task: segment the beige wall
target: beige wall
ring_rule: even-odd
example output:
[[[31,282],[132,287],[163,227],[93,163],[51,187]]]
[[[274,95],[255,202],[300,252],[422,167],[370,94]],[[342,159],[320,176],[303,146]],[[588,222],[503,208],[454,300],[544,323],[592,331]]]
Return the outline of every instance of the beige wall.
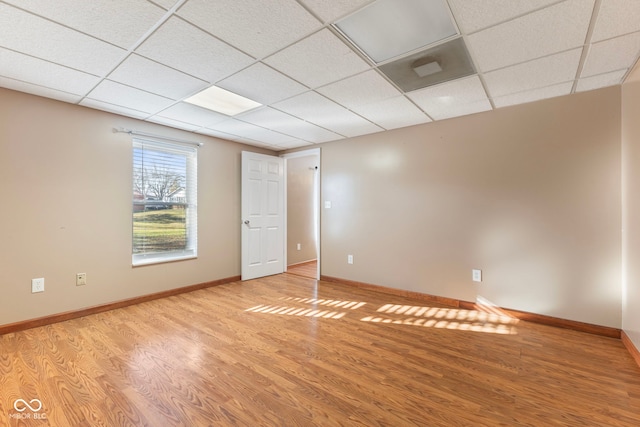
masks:
[[[287,159],[287,264],[289,265],[317,259],[314,232],[314,202],[313,198],[314,192],[314,177],[316,173],[315,168],[318,164],[317,156],[294,157]],[[301,249],[297,250],[297,243],[301,244]]]
[[[322,274],[466,300],[482,296],[501,306],[620,328],[622,316],[621,259],[621,89],[616,87],[322,145],[322,200],[331,200],[332,208],[322,210]],[[240,235],[238,225],[240,206],[240,145],[0,88],[0,218],[3,223],[0,277],[0,325],[226,277],[240,273]],[[110,130],[122,126],[206,143],[199,152],[199,259],[137,268],[131,268],[131,137]],[[629,262],[624,327],[638,343],[640,301],[637,273]],[[637,107],[637,85],[624,86],[626,116]],[[45,276],[47,290],[42,294],[30,294],[30,279]],[[471,268],[483,268],[484,282],[478,285],[470,281]],[[88,273],[88,286],[75,287],[76,272]],[[625,134],[635,138],[639,128],[628,119]],[[629,237],[630,262],[638,245]],[[640,215],[630,204],[627,219]],[[347,265],[347,254],[354,254],[354,264]],[[626,154],[635,149],[626,141]]]
[[[244,146],[115,115],[7,90],[0,88],[0,222],[2,226],[2,244],[0,248],[0,325],[223,278],[240,275],[240,153]],[[198,216],[199,259],[137,268],[131,268],[131,172],[132,152],[130,135],[111,132],[114,127],[123,127],[205,143],[199,150],[198,186],[199,194]],[[45,277],[45,293],[30,294],[31,278]],[[88,284],[82,287],[75,287],[75,275],[86,271]],[[252,147],[251,151],[266,152]]]
[[[332,201],[332,209],[322,209],[322,274],[341,278],[471,301],[481,296],[499,306],[613,327],[621,326],[621,289],[620,86],[554,99],[327,144],[322,146],[322,201]],[[483,269],[483,284],[471,282],[471,269]],[[347,254],[354,254],[354,265],[347,265]]]
[[[636,67],[635,73],[628,78],[622,89],[622,157],[623,179],[623,257],[625,266],[623,284],[623,314],[622,327],[636,347],[640,349],[640,67]]]

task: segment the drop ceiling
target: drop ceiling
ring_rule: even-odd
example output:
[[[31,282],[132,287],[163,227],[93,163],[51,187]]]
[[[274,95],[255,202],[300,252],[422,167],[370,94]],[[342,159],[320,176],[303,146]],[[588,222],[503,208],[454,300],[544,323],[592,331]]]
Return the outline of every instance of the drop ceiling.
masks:
[[[152,0],[29,0],[0,0],[0,86],[190,131],[280,151],[449,118],[620,84],[637,61],[640,51],[640,0],[443,0],[457,33],[432,46],[461,39],[476,71],[470,75],[423,88],[404,91],[382,72],[390,61],[375,62],[347,40],[336,24],[373,4],[372,0]],[[183,101],[213,84],[261,103],[262,107],[231,117]],[[419,52],[410,51],[398,59],[407,61]]]

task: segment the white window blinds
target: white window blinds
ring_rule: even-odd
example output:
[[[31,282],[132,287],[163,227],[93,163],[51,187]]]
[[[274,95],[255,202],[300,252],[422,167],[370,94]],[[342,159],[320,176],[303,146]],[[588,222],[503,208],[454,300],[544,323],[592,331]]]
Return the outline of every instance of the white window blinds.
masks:
[[[133,220],[132,259],[133,265],[139,265],[197,257],[197,148],[181,144],[163,142],[133,138]]]

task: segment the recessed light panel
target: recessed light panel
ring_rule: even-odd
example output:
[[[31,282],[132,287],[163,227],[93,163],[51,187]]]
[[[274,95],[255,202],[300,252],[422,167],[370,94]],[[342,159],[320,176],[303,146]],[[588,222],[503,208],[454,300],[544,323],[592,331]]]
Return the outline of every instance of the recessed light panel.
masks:
[[[475,74],[475,70],[462,38],[457,38],[434,47],[380,66],[379,69],[403,90],[407,92]]]
[[[258,107],[263,105],[259,103],[226,90],[215,86],[212,86],[184,100],[185,102],[199,106],[217,112],[230,116],[233,116],[238,114]]]
[[[379,0],[336,23],[336,27],[377,64],[455,35],[457,31],[452,21],[449,9],[445,0]]]

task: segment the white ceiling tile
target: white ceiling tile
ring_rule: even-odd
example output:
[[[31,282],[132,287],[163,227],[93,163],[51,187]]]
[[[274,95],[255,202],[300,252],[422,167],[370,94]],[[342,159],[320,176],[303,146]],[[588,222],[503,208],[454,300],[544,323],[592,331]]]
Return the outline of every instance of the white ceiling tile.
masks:
[[[293,115],[337,133],[345,136],[350,137],[381,131],[383,129],[361,117],[342,107],[330,100],[314,92],[309,92],[273,105],[273,107]]]
[[[304,131],[303,137],[299,138],[312,143],[320,143],[344,139],[344,136],[335,133],[320,127],[311,123],[305,122],[305,125],[300,125],[300,129]],[[293,133],[299,133],[297,132],[290,132]]]
[[[202,126],[197,126],[195,125],[172,119],[155,115],[144,120],[172,127],[189,131],[194,131],[200,128]]]
[[[488,73],[484,75],[485,82],[490,96],[494,98],[518,92],[521,92],[569,81],[574,81],[581,56],[582,49],[575,49],[570,51],[550,56]]]
[[[132,54],[115,70],[109,76],[110,80],[118,82],[173,99],[178,100],[190,95],[210,85],[207,82],[190,76],[140,56]]]
[[[592,42],[596,42],[633,32],[640,31],[640,1],[634,0],[605,0],[600,3],[600,9],[598,13],[596,24],[591,38]]]
[[[109,71],[123,58],[125,51],[117,47],[28,13],[0,3],[0,15],[2,19],[2,25],[0,25],[0,46],[93,74],[98,75],[103,75]]]
[[[328,85],[318,89],[317,91],[331,99],[350,109],[356,106],[379,101],[401,95],[401,92],[397,89],[378,73],[374,70],[370,70],[363,73]]]
[[[175,4],[179,2],[181,0],[149,0],[156,4],[168,10],[168,9],[172,8]]]
[[[232,141],[239,137],[237,137],[237,136],[218,131],[214,129],[206,128],[201,128],[194,132],[226,140]]]
[[[302,2],[326,23],[332,22],[339,18],[364,6],[365,5],[373,2],[373,0],[302,0]]]
[[[165,23],[136,50],[137,53],[181,71],[212,83],[216,82],[244,68],[252,63],[254,59],[225,43],[177,17],[172,17]]]
[[[525,1],[517,0],[486,0],[480,1],[458,0],[449,0],[455,15],[457,23],[463,33],[468,34],[494,25],[520,16],[557,2],[559,0],[529,0]]]
[[[271,131],[271,130],[264,129],[257,133],[253,134],[252,140],[253,139],[266,143],[279,146],[292,143],[299,143],[299,140],[288,135],[285,135],[278,132]],[[261,127],[257,129],[262,129]]]
[[[278,147],[282,149],[288,149],[313,146],[313,144],[309,142],[301,140],[295,140],[285,143],[277,144]]]
[[[109,112],[134,118],[143,119],[149,115],[147,113],[133,109],[97,100],[85,98],[81,101],[79,105],[91,108]]]
[[[316,30],[321,27],[321,23],[294,0],[218,0],[214,2],[203,0],[190,0],[179,10],[178,14],[201,28],[245,52],[257,58],[261,58],[282,48],[295,41],[299,38]]]
[[[45,87],[40,86],[30,83],[0,76],[0,87],[44,97],[58,100],[70,103],[77,103],[81,98],[81,96]]]
[[[275,104],[272,106],[277,109],[306,120],[310,121],[318,115],[337,108],[338,109],[343,108],[322,96],[314,92],[309,92]]]
[[[352,109],[355,112],[382,127],[386,129],[392,129],[430,122],[431,120],[417,107],[403,96],[392,98],[377,102],[358,106]]]
[[[87,95],[88,98],[104,102],[118,106],[125,107],[142,112],[153,114],[166,108],[174,102],[173,100],[137,89],[115,82],[105,80],[98,85],[94,90]]]
[[[268,58],[263,61],[298,81],[312,88],[324,85],[364,71],[370,66],[350,48],[327,29],[324,29]]]
[[[441,120],[463,116],[487,111],[491,111],[492,107],[489,100],[480,100],[471,102],[444,106],[436,112],[432,112],[432,117],[436,120]]]
[[[477,76],[462,79],[423,89],[409,93],[408,96],[428,114],[435,120],[443,119],[475,113],[490,110],[491,106],[480,80]]]
[[[430,102],[432,98],[444,98],[441,100],[433,100],[438,102],[443,101],[445,102],[458,101],[468,102],[482,100],[487,98],[485,91],[480,80],[476,75],[468,78],[461,79],[414,91],[406,95],[419,105]]]
[[[494,105],[498,108],[500,108],[513,105],[522,104],[536,101],[570,94],[573,86],[573,81],[570,81],[542,88],[520,92],[494,98],[493,97]]]
[[[288,127],[295,128],[300,123],[307,123],[300,119],[278,110],[276,110],[270,107],[262,107],[239,115],[234,118],[266,128],[276,130]],[[289,134],[295,136],[297,135]]]
[[[253,146],[262,148],[269,149],[276,152],[282,151],[282,149],[276,145],[269,144],[258,142],[245,138],[243,139],[237,139],[236,142],[242,143]]]
[[[331,141],[343,138],[342,136],[311,123],[277,110],[267,107],[265,107],[237,116],[238,119],[247,122],[307,141],[317,143]]]
[[[319,125],[348,137],[354,137],[384,131],[384,129],[349,111],[347,109],[339,115],[328,117],[319,121]]]
[[[232,119],[218,123],[210,127],[218,131],[261,142],[268,144],[272,144],[276,145],[293,141],[296,139],[293,137],[276,132],[248,123]]]
[[[301,93],[309,89],[306,87],[275,70],[261,63],[257,63],[244,70],[228,78],[221,81],[216,85],[237,94],[266,105],[282,100]]]
[[[192,104],[181,102],[170,107],[158,113],[157,116],[187,123],[194,125],[207,127],[223,121],[227,120],[229,117],[204,108],[202,108]]]
[[[99,81],[98,77],[29,56],[1,48],[0,49],[0,76],[23,81],[36,85],[43,86],[52,89],[78,95],[84,95],[94,87]]]
[[[585,39],[593,9],[594,0],[568,0],[563,2],[499,25],[468,36],[468,46],[480,70],[485,72],[581,46],[585,43]]]
[[[592,76],[630,67],[635,63],[640,51],[640,33],[634,33],[628,35],[596,43],[590,47],[582,72],[581,77],[585,77]]]
[[[244,133],[248,133],[255,130],[256,126],[229,118],[225,121],[219,122],[212,126],[208,126],[207,129],[210,129],[227,134],[238,136],[240,136]]]
[[[249,138],[235,136],[232,140],[236,142],[252,146],[257,147],[268,149],[275,151],[282,151],[279,147],[275,145],[253,140]]]
[[[624,70],[619,70],[608,73],[580,79],[578,82],[576,89],[577,92],[587,91],[620,84],[628,69],[622,69]]]
[[[161,8],[149,2],[134,0],[95,0],[87,1],[67,0],[31,0],[26,2],[22,0],[8,0],[7,2],[72,28],[127,49],[139,40],[166,12]]]
[[[227,134],[223,132],[219,132],[209,129],[203,128],[195,132],[231,141],[241,143],[253,146],[260,147],[269,148],[270,146],[261,142],[256,141],[246,138],[240,137],[236,135]]]

